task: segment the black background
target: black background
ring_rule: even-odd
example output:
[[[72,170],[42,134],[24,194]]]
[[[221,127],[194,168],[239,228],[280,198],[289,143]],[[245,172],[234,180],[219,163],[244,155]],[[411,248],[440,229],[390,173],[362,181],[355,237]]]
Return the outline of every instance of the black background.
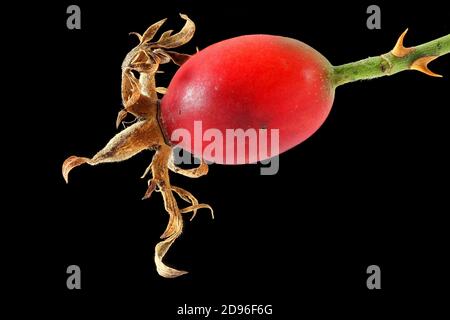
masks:
[[[139,201],[146,188],[146,181],[138,179],[151,160],[152,152],[145,152],[124,163],[78,168],[71,173],[71,182],[66,186],[60,173],[61,163],[71,154],[91,156],[115,134],[114,122],[120,106],[120,67],[123,57],[137,42],[128,32],[142,32],[149,25],[165,17],[169,18],[162,30],[179,29],[184,25],[177,13],[186,13],[196,23],[197,31],[190,43],[178,51],[189,53],[224,39],[244,34],[259,33],[283,35],[301,40],[315,48],[336,65],[389,51],[402,31],[409,26],[406,45],[419,44],[449,33],[449,12],[436,2],[427,9],[404,2],[398,4],[378,2],[382,15],[382,30],[368,30],[366,8],[372,1],[330,3],[280,0],[267,3],[243,1],[210,2],[188,1],[136,1],[43,3],[23,7],[21,12],[34,19],[14,22],[26,45],[17,49],[29,57],[33,72],[20,70],[29,89],[22,91],[19,104],[27,138],[20,146],[26,156],[17,156],[21,176],[12,187],[21,193],[14,213],[21,230],[15,237],[21,241],[14,264],[21,273],[15,284],[20,296],[29,293],[42,311],[62,319],[69,315],[114,314],[120,311],[143,314],[147,319],[176,319],[176,307],[184,304],[218,306],[222,304],[274,304],[274,318],[302,317],[306,313],[356,316],[363,319],[372,314],[386,315],[389,306],[401,313],[424,307],[424,297],[432,297],[435,311],[445,296],[438,291],[448,286],[448,228],[443,219],[448,215],[449,57],[442,57],[431,65],[432,70],[447,76],[439,80],[415,72],[407,72],[386,78],[350,84],[337,89],[332,111],[327,121],[315,135],[302,144],[280,156],[280,172],[273,176],[259,176],[259,166],[211,166],[208,176],[195,180],[173,175],[172,182],[188,190],[215,209],[216,220],[211,220],[207,212],[200,212],[194,221],[186,223],[185,231],[165,258],[168,264],[191,272],[175,280],[158,277],[154,267],[153,249],[167,222],[160,195],[155,193],[149,201]],[[382,290],[369,291],[366,287],[366,267],[372,264],[380,265],[382,273]],[[80,265],[82,272],[82,289],[70,291],[66,288],[66,267],[72,264]],[[66,29],[66,7],[71,4],[81,5],[82,30]],[[167,84],[174,69],[166,68],[168,74],[158,77],[161,85]]]

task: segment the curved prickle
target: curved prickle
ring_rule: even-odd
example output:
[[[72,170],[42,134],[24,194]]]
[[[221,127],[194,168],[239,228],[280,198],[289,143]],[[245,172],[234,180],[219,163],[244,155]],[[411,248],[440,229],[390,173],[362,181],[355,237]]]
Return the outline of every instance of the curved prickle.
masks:
[[[391,52],[394,56],[399,57],[403,57],[409,54],[413,51],[414,51],[414,48],[408,48],[404,47],[403,42],[406,35],[408,31],[408,27],[400,36],[397,41],[395,46],[394,47]]]
[[[426,56],[417,59],[413,62],[410,68],[410,69],[419,71],[426,74],[427,75],[435,77],[442,77],[442,75],[432,72],[428,67],[428,63],[439,57],[437,56]]]

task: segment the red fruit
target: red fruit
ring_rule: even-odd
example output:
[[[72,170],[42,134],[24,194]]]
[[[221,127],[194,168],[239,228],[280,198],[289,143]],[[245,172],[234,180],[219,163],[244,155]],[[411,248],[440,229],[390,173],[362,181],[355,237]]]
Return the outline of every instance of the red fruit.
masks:
[[[192,56],[175,74],[161,103],[160,121],[169,139],[177,128],[186,128],[191,134],[191,139],[180,143],[181,147],[200,157],[208,142],[203,143],[202,148],[194,151],[194,121],[202,121],[202,129],[217,128],[225,138],[226,129],[267,129],[268,141],[271,141],[271,129],[279,129],[279,154],[306,140],[322,125],[330,111],[334,96],[334,87],[331,81],[332,66],[320,53],[302,42],[290,38],[267,35],[248,35],[234,38],[214,44]],[[264,156],[255,155],[246,148],[245,157],[236,158],[236,164],[248,163],[250,159],[264,160]],[[219,163],[225,163],[220,159],[209,159]],[[225,148],[225,153],[233,150]],[[174,144],[179,143],[171,139]]]

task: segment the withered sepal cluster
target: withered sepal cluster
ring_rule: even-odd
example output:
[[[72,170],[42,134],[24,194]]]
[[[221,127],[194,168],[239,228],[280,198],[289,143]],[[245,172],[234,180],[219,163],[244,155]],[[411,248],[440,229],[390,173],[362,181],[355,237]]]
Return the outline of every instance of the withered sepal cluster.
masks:
[[[68,183],[68,174],[73,168],[85,163],[92,165],[103,163],[123,161],[144,150],[155,150],[152,160],[142,177],[151,174],[143,199],[149,198],[153,192],[160,192],[163,198],[165,209],[169,216],[169,220],[166,229],[161,236],[161,240],[155,247],[155,262],[157,271],[162,277],[173,278],[184,274],[187,272],[169,267],[162,260],[173,243],[181,235],[183,228],[183,214],[192,213],[191,221],[195,216],[198,209],[207,208],[213,215],[213,210],[209,205],[200,203],[191,193],[184,189],[174,186],[170,182],[169,171],[193,178],[205,175],[208,171],[208,165],[202,160],[198,167],[190,169],[181,168],[175,164],[171,145],[161,129],[158,120],[159,99],[158,94],[165,94],[166,88],[156,86],[155,76],[159,71],[160,65],[172,62],[180,66],[191,56],[169,50],[178,47],[190,41],[195,31],[195,25],[186,15],[180,14],[181,18],[186,21],[184,27],[177,34],[172,34],[173,30],[164,31],[156,42],[152,42],[157,32],[167,19],[164,19],[152,25],[142,34],[132,33],[138,37],[140,43],[128,53],[122,63],[122,78],[121,89],[123,108],[117,116],[116,124],[118,128],[128,114],[134,115],[136,122],[112,137],[106,146],[91,158],[72,156],[66,159],[62,167],[62,174]],[[180,208],[174,194],[187,203],[186,207]]]

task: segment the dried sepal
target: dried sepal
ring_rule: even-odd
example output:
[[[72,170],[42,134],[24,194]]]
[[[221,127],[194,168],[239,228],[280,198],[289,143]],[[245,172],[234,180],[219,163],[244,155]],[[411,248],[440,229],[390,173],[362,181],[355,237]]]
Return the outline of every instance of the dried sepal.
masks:
[[[212,208],[206,204],[199,204],[198,200],[189,192],[179,187],[174,186],[170,184],[169,168],[173,162],[172,153],[172,148],[164,144],[158,147],[149,167],[144,174],[144,177],[150,170],[153,177],[149,180],[147,190],[143,198],[148,198],[155,191],[161,193],[163,198],[166,211],[170,217],[166,228],[161,237],[162,241],[155,247],[155,260],[159,274],[165,277],[173,277],[186,273],[184,271],[180,274],[178,270],[166,266],[162,261],[166,252],[165,250],[169,248],[181,233],[183,228],[183,223],[182,214],[190,212],[194,212],[191,220],[196,214],[198,209],[205,208],[210,209],[212,214]],[[179,194],[180,198],[192,205],[186,208],[180,209],[173,193]]]
[[[152,52],[156,60],[157,59],[159,64],[165,64],[170,62],[171,60],[171,58],[167,55],[163,49],[156,49]]]
[[[177,238],[181,235],[183,228],[183,223],[182,214],[192,212],[191,220],[195,217],[198,209],[206,208],[210,210],[213,216],[212,208],[209,205],[200,203],[192,194],[181,188],[170,185],[169,167],[174,171],[192,177],[200,176],[207,172],[207,164],[202,162],[198,168],[190,169],[182,169],[177,167],[173,164],[172,153],[172,149],[164,143],[163,137],[157,122],[153,120],[145,120],[136,123],[120,132],[108,142],[106,146],[91,158],[71,156],[64,162],[62,170],[64,177],[67,181],[69,172],[75,167],[84,163],[95,165],[102,163],[118,162],[129,158],[145,149],[150,149],[158,146],[152,162],[147,171],[151,171],[153,176],[150,180],[144,198],[149,198],[153,192],[157,191],[162,194],[166,211],[170,217],[166,228],[161,237],[162,241],[155,246],[155,262],[158,273],[163,277],[172,278],[185,274],[186,272],[169,267],[163,263],[163,259],[168,250]],[[174,191],[182,199],[190,204],[190,206],[180,209],[174,196]]]
[[[160,238],[164,239],[155,246],[155,263],[157,271],[160,275],[166,278],[174,278],[186,274],[187,272],[182,270],[178,270],[168,266],[163,261],[163,259],[170,248],[177,238],[181,235],[183,227],[183,222],[181,214],[184,213],[193,212],[191,220],[195,217],[198,209],[205,208],[210,209],[213,218],[213,210],[208,204],[199,204],[196,198],[189,192],[179,187],[171,186],[170,193],[167,189],[163,191],[163,195],[166,205],[166,209],[170,216],[168,225],[166,230]],[[167,199],[175,200],[172,195],[171,191],[177,192],[176,193],[184,200],[193,204],[186,208],[179,210],[176,202],[169,201],[170,205],[167,205]]]
[[[170,236],[175,233],[181,233],[183,226],[183,222],[181,214],[179,210],[178,205],[169,185],[169,188],[163,190],[160,188],[156,190],[161,193],[163,198],[165,209],[169,216],[169,220],[167,224],[166,228],[162,234],[161,233],[160,239],[164,239]]]
[[[188,42],[192,37],[195,31],[195,25],[187,16],[182,14],[181,16],[186,22],[181,31],[173,35],[171,30],[163,32],[157,42],[150,42],[154,37],[166,19],[164,19],[152,25],[141,35],[137,33],[130,33],[136,35],[139,39],[139,44],[128,53],[122,63],[122,102],[126,111],[133,114],[137,117],[146,118],[151,111],[157,103],[158,96],[157,95],[158,91],[155,85],[155,75],[160,72],[159,65],[171,62],[180,65],[186,61],[190,56],[186,54],[182,54],[171,51],[167,52],[163,49],[177,47]],[[139,108],[145,110],[140,114],[134,105],[140,97],[140,93],[150,98],[149,106],[147,109],[140,106]],[[119,120],[125,113],[119,114],[116,123],[116,127],[120,124]],[[139,80],[133,75],[133,71],[139,73]]]
[[[156,43],[150,42],[166,19],[160,21],[150,26],[142,36],[137,33],[132,33],[139,38],[140,43],[128,53],[122,64],[122,81],[121,92],[124,109],[119,112],[116,121],[116,127],[124,120],[128,113],[134,114],[137,122],[118,133],[108,142],[104,148],[91,158],[71,156],[63,163],[62,172],[64,179],[68,181],[69,172],[74,168],[82,164],[96,165],[102,163],[116,162],[125,160],[146,149],[156,151],[150,165],[144,173],[143,178],[151,171],[152,177],[148,182],[148,186],[143,199],[147,199],[155,192],[161,193],[166,211],[169,216],[167,227],[161,236],[162,241],[155,246],[155,262],[158,273],[164,277],[171,278],[183,275],[186,271],[174,269],[164,264],[163,259],[170,247],[181,234],[183,229],[183,214],[192,212],[191,220],[195,217],[198,209],[206,208],[213,212],[209,205],[200,203],[190,192],[170,184],[169,170],[190,177],[198,177],[207,173],[209,167],[203,161],[197,168],[189,169],[183,169],[176,166],[173,161],[172,152],[172,147],[166,144],[157,119],[158,100],[157,93],[165,94],[167,88],[155,86],[155,74],[161,72],[158,65],[171,62],[180,65],[188,59],[189,55],[163,50],[167,48],[175,48],[189,41],[192,37],[195,30],[195,24],[185,15],[180,16],[187,21],[181,31],[174,35],[171,30],[164,32]],[[178,195],[182,199],[190,205],[180,209],[174,195]],[[133,72],[140,73],[137,78]]]
[[[149,57],[145,50],[139,50],[130,62],[130,68],[133,68],[133,64],[140,63],[148,63]],[[138,71],[137,69],[136,71]]]
[[[153,180],[149,180],[148,185],[148,186],[147,190],[142,198],[142,200],[144,200],[150,198],[152,194],[155,190],[157,186],[156,182]]]
[[[207,209],[210,211],[212,219],[214,219],[214,212],[211,206],[207,204],[202,203],[200,204],[193,205],[180,209],[180,213],[186,213],[193,212],[193,213],[190,220],[191,222],[195,217],[198,209]]]
[[[172,34],[173,30],[168,30],[164,32],[163,32],[160,37],[158,41],[156,42],[158,42],[162,41],[166,39]]]
[[[155,55],[155,57],[159,59],[159,63],[162,64],[167,63],[171,61],[177,65],[180,66],[186,62],[191,56],[191,55],[179,53],[173,51],[169,51],[162,49],[158,48],[153,51]]]
[[[107,145],[91,158],[71,156],[64,161],[62,168],[63,177],[68,181],[68,175],[72,169],[84,163],[91,165],[96,165],[102,163],[107,163],[123,161],[128,159],[142,151],[149,148],[150,145],[163,143],[158,134],[160,130],[156,121],[152,120],[148,120],[138,122],[128,127],[117,134],[106,144]]]
[[[152,40],[155,35],[163,24],[164,24],[167,19],[168,18],[165,18],[155,23],[148,28],[143,34],[140,40],[140,43],[144,44]]]
[[[138,39],[141,44],[142,41],[142,35],[138,34],[140,33],[134,32],[130,32],[129,35],[135,35]]]
[[[64,179],[67,184],[68,182],[68,176],[71,170],[76,167],[89,161],[89,158],[73,156],[69,156],[64,162],[62,166],[62,174]]]
[[[132,70],[128,68],[128,69],[123,70],[122,75],[121,93],[122,97],[122,101],[125,107],[126,107],[127,104],[131,104],[134,102],[129,101],[132,97],[134,95],[136,96],[140,94],[140,87],[139,82],[135,77],[131,71]]]
[[[116,121],[116,128],[120,128],[119,127],[122,122],[126,117],[128,114],[129,113],[125,110],[123,109],[119,111]]]
[[[184,189],[179,187],[172,186],[172,191],[173,191],[179,195],[183,200],[191,204],[191,206],[180,209],[180,213],[185,213],[192,212],[192,216],[190,220],[192,221],[195,217],[198,209],[202,209],[202,208],[210,210],[212,218],[214,219],[214,213],[212,207],[207,204],[200,204],[198,201],[191,193]]]
[[[155,255],[154,259],[157,271],[160,276],[167,278],[174,278],[178,277],[187,273],[187,271],[179,270],[170,267],[163,263],[162,261],[167,252],[174,242],[179,236],[179,234],[173,234],[173,235],[158,243],[155,248]]]
[[[166,94],[167,90],[167,88],[163,87],[156,87],[156,89],[155,89],[157,93],[164,94]]]
[[[129,69],[127,72],[123,72],[122,77],[122,94],[124,110],[119,112],[118,118],[116,120],[116,126],[120,123],[119,119],[123,120],[124,116],[123,112],[132,113],[136,118],[148,119],[152,118],[156,115],[158,102],[157,100],[156,89],[154,83],[154,79],[151,77],[144,77],[141,75],[139,80],[135,78],[135,77]]]
[[[186,271],[178,270],[167,266],[163,261],[163,259],[170,247],[181,234],[183,229],[183,220],[181,214],[184,213],[193,212],[191,220],[195,217],[198,209],[205,208],[209,209],[213,213],[212,208],[206,204],[199,204],[196,198],[191,194],[185,190],[177,187],[171,186],[169,191],[169,188],[161,189],[158,191],[162,193],[166,210],[169,215],[169,221],[166,229],[161,237],[162,241],[155,246],[155,261],[157,272],[162,276],[168,278],[173,278],[187,273]],[[176,192],[185,201],[192,203],[192,205],[186,208],[180,210],[173,195],[172,191]]]
[[[186,62],[191,56],[191,55],[179,53],[172,51],[165,51],[166,55],[170,57],[171,61],[177,65],[180,66]]]
[[[200,164],[198,167],[187,169],[182,168],[178,166],[174,163],[173,154],[168,164],[169,169],[174,172],[191,178],[197,178],[207,174],[209,169],[208,165],[202,158]]]
[[[195,25],[192,20],[190,20],[188,16],[184,14],[180,14],[180,17],[187,21],[181,30],[181,31],[176,34],[166,37],[160,41],[159,41],[154,44],[158,47],[168,49],[175,48],[187,43],[191,40],[195,32]]]

